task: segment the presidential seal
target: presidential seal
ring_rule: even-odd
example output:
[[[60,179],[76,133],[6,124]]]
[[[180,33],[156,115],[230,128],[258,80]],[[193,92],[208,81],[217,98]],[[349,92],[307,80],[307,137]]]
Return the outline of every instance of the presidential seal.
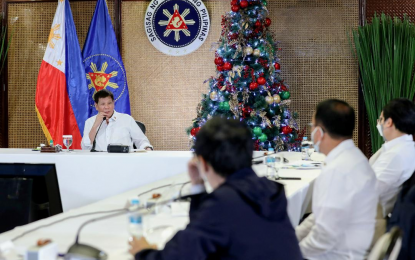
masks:
[[[201,0],[152,0],[147,9],[145,16],[145,28],[148,39],[156,49],[168,55],[177,56],[186,55],[198,49],[205,41],[208,35],[210,26],[210,21],[208,12],[205,6]]]

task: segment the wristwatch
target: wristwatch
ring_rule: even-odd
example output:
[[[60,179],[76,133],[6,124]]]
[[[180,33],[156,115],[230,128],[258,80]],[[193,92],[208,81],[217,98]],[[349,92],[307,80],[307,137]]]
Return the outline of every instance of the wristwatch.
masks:
[[[150,146],[148,146],[143,149],[147,150],[147,148],[150,148],[153,152],[154,149]]]

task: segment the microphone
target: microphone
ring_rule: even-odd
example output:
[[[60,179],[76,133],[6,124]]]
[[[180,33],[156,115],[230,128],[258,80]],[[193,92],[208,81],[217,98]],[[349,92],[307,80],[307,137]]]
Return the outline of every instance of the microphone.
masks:
[[[171,202],[173,200],[169,199],[159,203],[155,203],[155,204],[149,207],[141,206],[134,206],[127,208],[121,212],[119,212],[112,214],[92,219],[85,222],[80,226],[77,232],[75,243],[69,248],[67,253],[65,259],[69,260],[82,259],[107,260],[107,254],[103,251],[99,249],[89,245],[79,243],[79,238],[81,230],[87,225],[94,222],[111,218],[122,215],[128,213],[136,212],[140,212],[142,216],[151,213],[155,206],[165,205]]]
[[[93,144],[92,148],[90,152],[97,152],[99,151],[95,150],[96,142],[96,138],[99,131],[102,125],[102,124],[106,119],[106,117],[103,117],[103,120],[100,125],[98,129],[94,138]]]

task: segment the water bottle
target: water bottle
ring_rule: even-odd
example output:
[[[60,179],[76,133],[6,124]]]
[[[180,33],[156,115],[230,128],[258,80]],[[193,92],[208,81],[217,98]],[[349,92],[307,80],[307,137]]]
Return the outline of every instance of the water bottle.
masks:
[[[51,147],[54,147],[54,144],[52,138],[49,143],[50,148]]]
[[[303,140],[301,144],[301,148],[302,160],[310,160],[309,151],[309,150],[311,147],[311,141],[310,143],[307,139],[307,137],[303,137]]]
[[[141,238],[143,235],[143,230],[142,219],[141,215],[137,212],[131,212],[128,217],[129,219],[129,233],[131,237]],[[135,198],[130,201],[131,206],[136,206],[138,207],[140,203],[138,199],[136,198]]]
[[[274,176],[275,172],[275,158],[271,155],[274,154],[274,150],[273,148],[269,148],[268,151],[268,156],[266,156],[265,161],[267,171],[267,175],[266,176],[270,177]]]

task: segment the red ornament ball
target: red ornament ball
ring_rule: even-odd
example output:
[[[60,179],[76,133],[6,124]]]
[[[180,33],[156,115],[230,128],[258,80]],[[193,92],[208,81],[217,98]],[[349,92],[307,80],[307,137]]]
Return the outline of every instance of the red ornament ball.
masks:
[[[292,128],[288,127],[290,126],[285,126],[283,127],[282,128],[282,133],[285,134],[289,134],[293,131]]]
[[[265,21],[265,26],[268,27],[271,25],[271,19],[270,18],[266,18]]]
[[[214,61],[216,65],[223,65],[224,63],[223,58],[221,57],[217,57],[217,59],[216,57]]]
[[[260,77],[257,79],[257,83],[260,85],[265,85],[266,83],[266,79],[264,77]]]
[[[249,89],[253,91],[254,90],[258,88],[258,83],[254,82],[252,82],[251,84],[250,82]]]
[[[245,8],[249,6],[247,5],[249,5],[247,0],[242,0],[240,3],[240,7],[244,9]]]
[[[244,107],[242,110],[244,119],[245,118],[250,117],[251,112],[252,114],[253,109],[250,107]]]
[[[239,6],[237,5],[233,5],[231,9],[233,12],[238,12],[239,10]]]
[[[193,137],[197,135],[197,134],[200,130],[200,127],[196,127],[198,128],[193,128],[190,133]]]
[[[233,66],[230,62],[227,62],[223,65],[223,69],[226,70],[231,70]]]
[[[262,25],[262,24],[258,19],[255,23],[255,27],[261,27]]]
[[[224,70],[223,66],[219,65],[217,67],[218,72],[219,71],[223,71]]]
[[[238,1],[236,0],[232,0],[231,2],[231,6],[237,5]]]
[[[280,64],[279,63],[275,63],[274,66],[275,70],[280,70]]]

